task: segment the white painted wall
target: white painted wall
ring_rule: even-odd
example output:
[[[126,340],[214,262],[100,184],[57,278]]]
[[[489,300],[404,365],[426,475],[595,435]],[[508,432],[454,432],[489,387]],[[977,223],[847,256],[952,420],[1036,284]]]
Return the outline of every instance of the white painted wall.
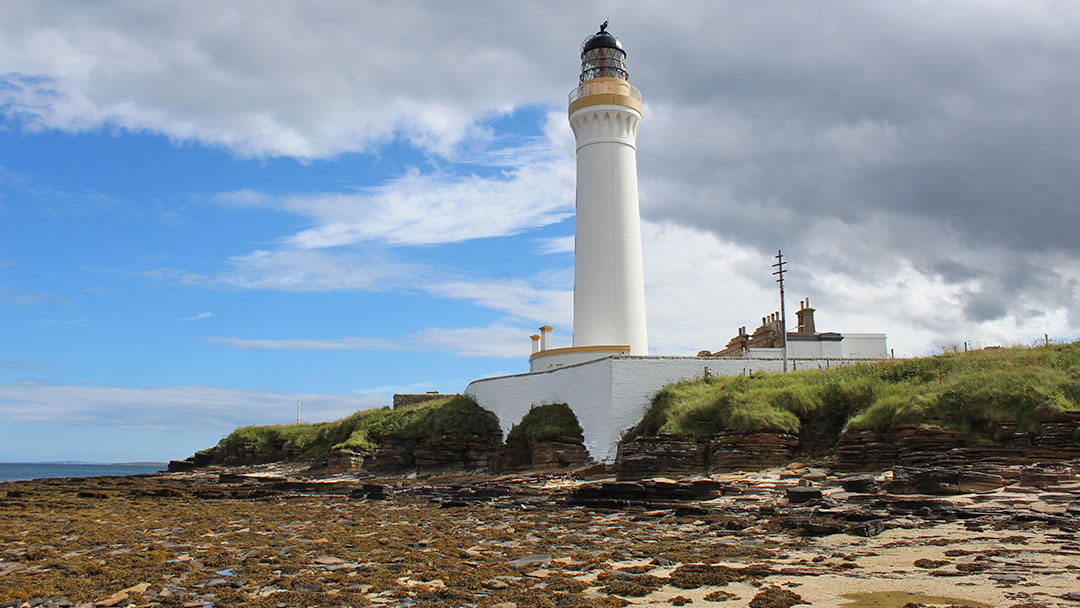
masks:
[[[599,104],[583,107],[568,117],[577,143],[577,172],[573,346],[616,345],[631,345],[631,354],[648,354],[636,154],[636,134],[642,117],[638,111],[621,105]]]
[[[608,357],[615,355],[630,354],[626,351],[621,349],[613,349],[604,351],[575,351],[551,354],[551,355],[530,358],[530,372],[536,372],[550,370],[555,368],[578,364]]]
[[[788,358],[836,359],[889,358],[886,342],[886,334],[874,333],[849,334],[845,333],[841,341],[821,340],[788,340]],[[783,348],[752,348],[745,351],[746,356],[754,358],[782,358]]]
[[[582,427],[586,447],[594,458],[607,453],[605,447],[610,424],[611,386],[611,358],[560,368],[555,370],[478,380],[469,384],[465,391],[483,407],[492,411],[498,416],[504,435],[525,416],[533,406],[554,403],[568,403],[577,416]]]
[[[841,341],[799,341],[791,340],[788,344],[788,358],[812,358],[816,359],[831,358],[842,358]],[[783,348],[752,348],[746,350],[746,356],[756,358],[783,358]]]
[[[615,459],[621,434],[636,424],[645,412],[653,395],[666,385],[683,380],[703,377],[707,367],[709,374],[726,376],[741,375],[760,371],[781,372],[782,364],[779,359],[622,356],[607,358],[548,371],[484,379],[471,382],[465,391],[483,407],[492,411],[498,416],[504,433],[521,420],[532,406],[553,403],[567,403],[577,416],[583,429],[585,445],[593,459],[609,463]],[[793,361],[796,368],[836,366],[856,362],[852,360],[828,360],[801,359]]]
[[[889,356],[886,340],[886,334],[880,333],[844,333],[841,345],[843,352],[842,356],[846,358],[885,358]]]

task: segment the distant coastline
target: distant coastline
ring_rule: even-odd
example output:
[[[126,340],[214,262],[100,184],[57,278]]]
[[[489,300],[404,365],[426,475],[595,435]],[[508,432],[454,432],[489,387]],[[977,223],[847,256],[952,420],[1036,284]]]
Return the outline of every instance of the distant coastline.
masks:
[[[168,468],[165,463],[146,462],[130,463],[93,463],[64,461],[66,462],[0,462],[0,482],[15,481],[50,478],[72,478],[139,475],[159,472]]]
[[[167,466],[167,462],[149,461],[119,462],[104,462],[90,461],[68,460],[62,460],[60,461],[0,461],[0,465],[19,465],[28,464],[51,465],[82,465],[105,466]]]

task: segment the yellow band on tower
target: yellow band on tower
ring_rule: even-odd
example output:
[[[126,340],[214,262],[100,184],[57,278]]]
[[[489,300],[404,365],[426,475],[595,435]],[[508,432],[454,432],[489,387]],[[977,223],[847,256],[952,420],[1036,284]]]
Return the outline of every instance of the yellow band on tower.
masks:
[[[579,85],[569,96],[569,115],[582,108],[597,105],[619,105],[633,109],[641,114],[641,92],[624,80],[618,78],[602,77],[589,80]]]

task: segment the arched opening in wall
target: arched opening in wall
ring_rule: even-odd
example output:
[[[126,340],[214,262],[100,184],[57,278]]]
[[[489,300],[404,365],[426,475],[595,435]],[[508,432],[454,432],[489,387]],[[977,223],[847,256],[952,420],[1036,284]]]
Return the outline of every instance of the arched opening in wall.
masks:
[[[566,403],[535,405],[507,434],[506,443],[506,464],[511,467],[562,468],[582,465],[592,462],[585,447],[582,428],[576,416]]]

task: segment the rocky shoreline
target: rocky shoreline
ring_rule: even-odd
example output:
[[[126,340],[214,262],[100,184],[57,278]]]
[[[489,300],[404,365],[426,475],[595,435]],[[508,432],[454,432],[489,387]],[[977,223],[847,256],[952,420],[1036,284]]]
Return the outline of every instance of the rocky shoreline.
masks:
[[[250,606],[276,608],[295,606],[497,606],[501,608],[648,605],[785,607],[795,605],[903,608],[907,604],[1038,608],[1080,606],[1080,461],[1053,464],[910,469],[899,467],[867,474],[796,463],[756,472],[696,473],[677,478],[619,479],[604,466],[497,476],[464,474],[379,476],[361,473],[316,476],[298,465],[199,468],[195,471],[131,477],[41,480],[0,484],[0,607],[135,606]]]

